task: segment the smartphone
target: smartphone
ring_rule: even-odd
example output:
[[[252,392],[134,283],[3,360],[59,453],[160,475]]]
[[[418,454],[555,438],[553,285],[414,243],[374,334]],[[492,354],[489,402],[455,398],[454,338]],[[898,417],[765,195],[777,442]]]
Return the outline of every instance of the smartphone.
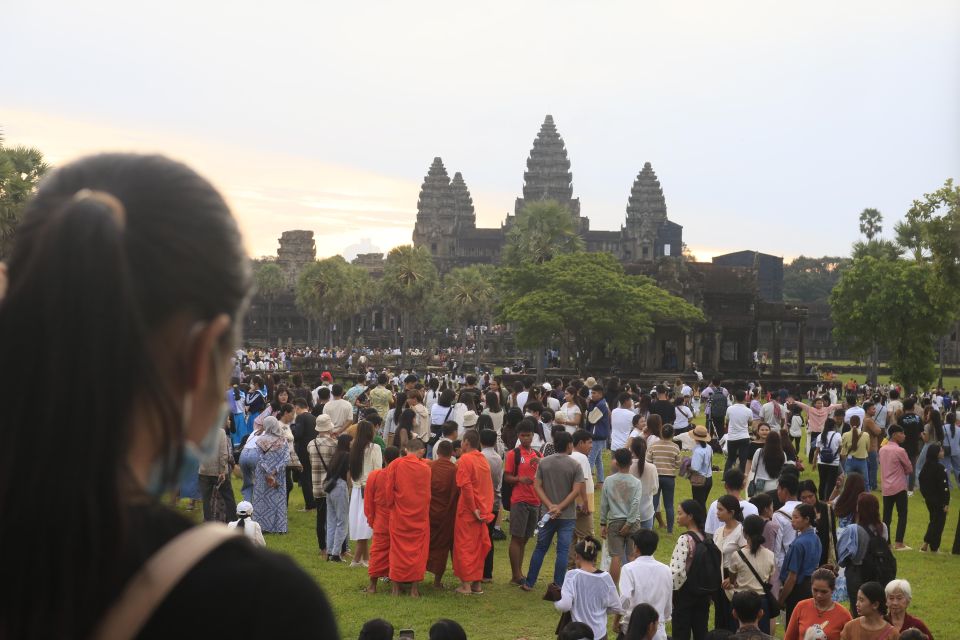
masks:
[[[409,639],[410,640],[414,640],[415,636],[415,631],[412,629],[400,629],[399,632],[398,639],[401,640]]]

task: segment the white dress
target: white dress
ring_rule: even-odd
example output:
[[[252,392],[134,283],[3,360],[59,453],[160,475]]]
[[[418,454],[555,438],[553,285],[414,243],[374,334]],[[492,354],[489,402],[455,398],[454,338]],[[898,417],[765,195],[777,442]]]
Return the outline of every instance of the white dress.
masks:
[[[363,493],[367,478],[372,470],[382,468],[382,453],[379,445],[371,442],[364,453],[364,462],[361,477],[353,485],[350,498],[348,522],[350,539],[355,540],[367,540],[373,537],[373,532],[367,521],[364,511]]]

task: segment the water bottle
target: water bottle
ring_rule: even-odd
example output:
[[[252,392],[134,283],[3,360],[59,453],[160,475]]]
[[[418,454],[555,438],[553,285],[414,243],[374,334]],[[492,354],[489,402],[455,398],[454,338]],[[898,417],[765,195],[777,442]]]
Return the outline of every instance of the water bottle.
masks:
[[[551,520],[551,516],[549,512],[546,512],[543,516],[539,521],[536,528],[535,534],[538,536],[542,528]]]

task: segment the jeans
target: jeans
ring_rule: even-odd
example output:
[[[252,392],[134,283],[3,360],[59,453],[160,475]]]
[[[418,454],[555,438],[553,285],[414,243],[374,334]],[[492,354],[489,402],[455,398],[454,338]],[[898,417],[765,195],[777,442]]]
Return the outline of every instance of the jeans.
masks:
[[[346,481],[338,480],[333,490],[327,494],[327,514],[326,533],[328,541],[328,555],[339,555],[342,546],[346,539],[348,530],[348,498]]]
[[[213,494],[218,481],[218,476],[199,475],[198,480],[200,488],[202,500],[203,516],[204,521],[209,521],[213,520],[212,505]],[[226,473],[223,481],[217,491],[224,501],[224,515],[227,519],[222,521],[229,521],[233,519],[236,511],[236,504],[231,483],[230,472]]]
[[[819,499],[823,501],[827,499],[834,489],[839,471],[839,465],[829,464],[818,464],[819,480],[818,491]]]
[[[878,452],[874,451],[868,453],[867,464],[867,478],[868,491],[874,491],[879,487],[878,482]]]
[[[653,528],[654,519],[652,516],[650,519],[641,521],[639,523],[639,527],[642,529],[648,529],[652,530]]]
[[[554,518],[550,520],[540,529],[536,545],[530,560],[525,584],[532,588],[535,584],[545,556],[556,533],[557,539],[557,550],[554,571],[553,582],[562,587],[567,565],[567,557],[574,532],[575,520]]]
[[[868,467],[868,459],[858,459],[848,455],[845,462],[844,471],[847,474],[854,472],[861,474],[866,482],[869,490]]]
[[[950,457],[946,456],[942,459],[942,463],[947,471],[948,481],[948,485],[953,488],[955,480],[958,487],[960,484],[960,450],[955,452],[951,452]]]
[[[240,456],[239,463],[242,473],[242,482],[241,493],[244,500],[252,502],[253,486],[260,455],[258,449],[243,449]]]
[[[912,492],[915,488],[916,480],[918,474],[917,463],[918,465],[919,454],[915,455],[910,455],[908,452],[908,457],[910,461],[913,471],[908,475],[908,491]]]
[[[944,505],[937,503],[932,503],[928,501],[926,503],[930,518],[928,526],[924,538],[924,542],[927,543],[932,551],[937,551],[941,544],[942,534],[945,526],[947,513],[944,510]]]
[[[724,469],[724,473],[731,468],[735,462],[739,465],[740,470],[744,471],[749,451],[750,438],[745,438],[732,441],[728,440],[726,444],[728,453]]]
[[[907,523],[908,501],[907,491],[902,491],[892,496],[883,496],[882,500],[883,504],[883,521],[886,525],[889,531],[891,527],[893,509],[896,505],[898,522],[896,532],[895,543],[903,543]]]
[[[687,589],[682,588],[673,592],[672,635],[672,640],[690,640],[691,636],[696,640],[702,640],[706,637],[708,626],[709,609],[711,601],[711,596],[690,594]]]
[[[603,466],[602,455],[606,447],[606,439],[594,439],[592,447],[588,459],[591,469],[595,467],[596,471],[597,484],[602,484],[604,480],[604,470]]]
[[[662,494],[664,507],[666,514],[667,529],[668,533],[672,533],[674,524],[675,513],[674,508],[674,499],[676,476],[665,476],[661,475],[659,478],[659,490],[654,496],[653,500],[655,512],[659,510],[661,494]]]

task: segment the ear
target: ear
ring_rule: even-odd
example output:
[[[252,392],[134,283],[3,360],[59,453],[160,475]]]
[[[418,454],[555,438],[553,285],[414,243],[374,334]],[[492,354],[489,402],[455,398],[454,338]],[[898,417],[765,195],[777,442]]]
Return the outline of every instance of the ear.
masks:
[[[210,368],[214,365],[211,355],[214,347],[221,339],[230,326],[230,317],[225,314],[220,314],[207,323],[197,325],[192,334],[187,349],[187,385],[190,390],[195,392],[204,389],[211,383],[210,378],[219,375]],[[221,360],[214,364],[221,368],[230,356],[229,351],[219,354]]]

